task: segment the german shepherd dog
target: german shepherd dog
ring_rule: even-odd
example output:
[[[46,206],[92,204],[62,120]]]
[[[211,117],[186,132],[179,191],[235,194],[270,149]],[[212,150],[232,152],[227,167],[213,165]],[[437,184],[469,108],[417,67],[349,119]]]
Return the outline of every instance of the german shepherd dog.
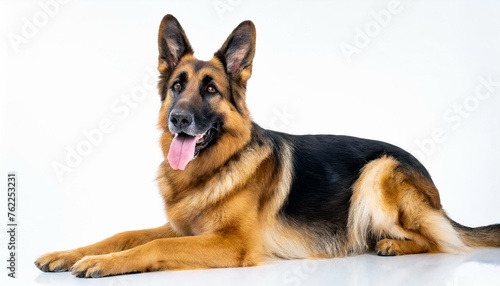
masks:
[[[448,218],[441,206],[439,194],[428,172],[418,160],[406,151],[387,143],[345,136],[325,135],[310,135],[296,136],[263,129],[252,121],[245,100],[246,85],[252,73],[252,63],[255,51],[256,32],[253,22],[244,21],[233,31],[210,61],[197,60],[183,29],[174,16],[166,15],[160,24],[158,40],[161,106],[158,123],[163,133],[160,141],[165,160],[159,168],[158,181],[169,222],[158,228],[119,233],[98,243],[72,250],[51,253],[41,256],[34,264],[43,271],[57,272],[71,270],[77,277],[99,277],[120,274],[164,270],[251,266],[263,263],[267,257],[291,258],[328,258],[359,254],[374,250],[381,256],[389,256],[422,253],[454,253],[466,251],[470,247],[500,247],[500,224],[476,228],[465,227]]]

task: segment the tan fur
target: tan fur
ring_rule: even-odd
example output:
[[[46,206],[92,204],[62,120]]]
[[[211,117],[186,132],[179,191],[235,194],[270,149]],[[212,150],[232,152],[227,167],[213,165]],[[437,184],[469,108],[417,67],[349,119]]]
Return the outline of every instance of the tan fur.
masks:
[[[427,252],[458,252],[468,250],[442,211],[439,202],[439,196],[435,187],[422,176],[416,173],[399,169],[400,165],[394,158],[385,156],[367,164],[363,169],[359,178],[355,184],[349,214],[348,226],[349,232],[349,251],[353,253],[361,253],[369,249],[368,241],[372,240],[379,241],[375,248],[383,255],[399,254],[397,255]],[[420,189],[423,185],[426,189]]]
[[[45,271],[53,271],[57,272],[69,270],[77,261],[86,256],[91,255],[107,254],[108,253],[117,252],[137,246],[159,238],[168,237],[174,237],[178,235],[167,225],[156,228],[134,231],[129,231],[117,234],[100,242],[87,246],[67,251],[59,251],[46,254],[37,259],[36,263],[38,267]]]

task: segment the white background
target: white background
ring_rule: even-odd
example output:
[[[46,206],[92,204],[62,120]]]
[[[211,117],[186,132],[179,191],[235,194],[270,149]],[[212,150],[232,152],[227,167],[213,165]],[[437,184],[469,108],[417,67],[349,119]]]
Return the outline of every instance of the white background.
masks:
[[[19,179],[18,210],[19,280],[26,284],[39,274],[32,264],[36,257],[49,251],[71,248],[94,242],[120,231],[157,226],[166,221],[162,203],[155,181],[157,167],[163,159],[158,142],[160,134],[156,126],[160,100],[155,88],[158,24],[166,12],[175,15],[184,28],[198,58],[208,60],[234,28],[243,20],[251,19],[257,27],[257,49],[252,77],[248,84],[247,100],[254,120],[264,127],[296,134],[345,134],[387,141],[410,151],[421,158],[441,192],[442,205],[450,217],[466,225],[475,226],[500,222],[500,52],[500,1],[253,1],[245,0],[185,1],[62,1],[41,0],[37,1],[0,1],[0,176],[6,177],[7,171],[16,171]],[[58,178],[53,164],[65,164],[70,151],[84,145],[92,147],[69,171]],[[92,146],[84,133],[94,133],[104,119],[112,126]],[[481,78],[495,82],[488,97],[478,99],[476,90],[486,93]],[[357,52],[347,57],[341,48],[350,45]],[[2,230],[0,250],[5,248],[7,236]],[[2,194],[0,201],[5,211],[6,196]]]

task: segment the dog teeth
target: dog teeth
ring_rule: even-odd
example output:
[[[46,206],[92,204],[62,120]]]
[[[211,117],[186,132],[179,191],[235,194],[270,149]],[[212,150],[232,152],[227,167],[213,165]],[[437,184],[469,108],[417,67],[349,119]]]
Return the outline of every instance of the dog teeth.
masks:
[[[206,132],[200,137],[202,138],[198,139],[197,144],[202,144],[206,142],[208,135],[210,131],[210,130]]]
[[[206,134],[204,134],[197,142],[197,144],[203,144],[206,140]]]

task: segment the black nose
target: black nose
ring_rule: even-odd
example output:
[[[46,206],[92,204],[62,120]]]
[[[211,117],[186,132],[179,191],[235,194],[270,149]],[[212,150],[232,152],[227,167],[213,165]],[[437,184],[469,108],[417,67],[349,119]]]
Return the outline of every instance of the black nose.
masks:
[[[189,126],[190,126],[193,121],[193,115],[191,112],[183,110],[173,110],[170,114],[169,120],[176,128],[180,130],[180,131]]]

